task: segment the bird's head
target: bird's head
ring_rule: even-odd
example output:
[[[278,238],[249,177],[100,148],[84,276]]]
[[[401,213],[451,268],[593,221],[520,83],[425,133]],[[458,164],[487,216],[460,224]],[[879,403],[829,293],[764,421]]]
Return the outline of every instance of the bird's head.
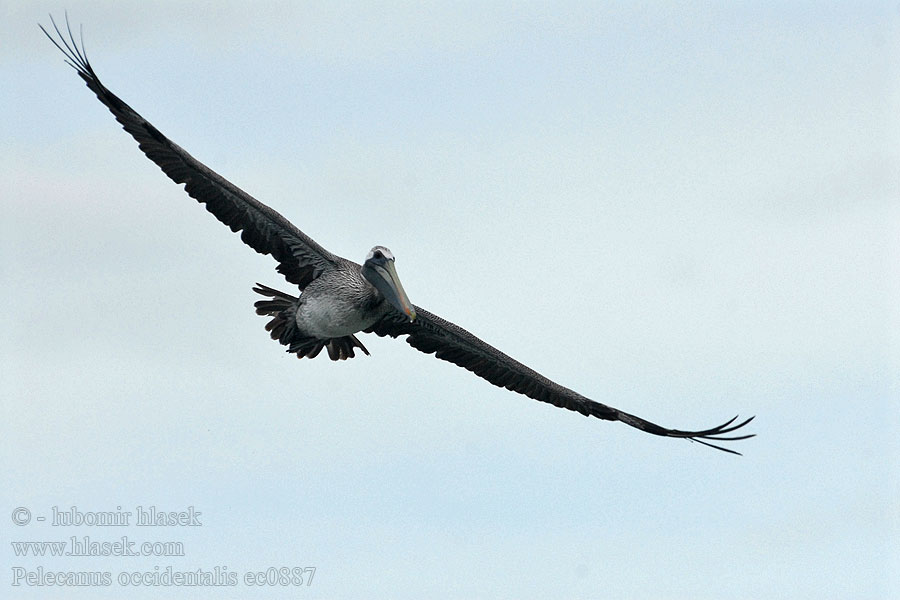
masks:
[[[385,298],[392,305],[407,316],[412,323],[416,316],[415,310],[404,290],[394,267],[394,257],[390,250],[382,246],[375,246],[370,250],[362,267],[362,273],[366,280],[374,286]]]

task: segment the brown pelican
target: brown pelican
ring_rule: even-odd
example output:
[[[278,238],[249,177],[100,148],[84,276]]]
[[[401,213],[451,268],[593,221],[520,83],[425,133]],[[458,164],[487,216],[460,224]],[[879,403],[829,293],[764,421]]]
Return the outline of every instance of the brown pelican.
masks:
[[[273,338],[299,357],[315,358],[324,347],[333,361],[353,358],[355,347],[369,354],[355,334],[363,332],[396,338],[403,335],[412,347],[464,368],[495,385],[553,405],[609,421],[618,421],[654,435],[689,439],[723,451],[740,454],[712,443],[748,439],[753,434],[733,434],[751,421],[753,417],[737,423],[737,416],[717,427],[694,431],[669,429],[585,397],[550,380],[513,359],[458,326],[411,304],[396,273],[394,256],[383,246],[372,247],[362,266],[330,253],[283,217],[202,164],[169,139],[102,84],[88,60],[81,40],[80,49],[67,22],[65,37],[50,16],[58,39],[41,26],[42,30],[121,125],[138,142],[140,150],[177,184],[184,184],[185,191],[234,232],[241,232],[241,240],[259,253],[271,255],[278,263],[277,271],[300,289],[299,298],[259,284],[252,289],[268,299],[255,302],[256,313],[271,317],[266,326]]]

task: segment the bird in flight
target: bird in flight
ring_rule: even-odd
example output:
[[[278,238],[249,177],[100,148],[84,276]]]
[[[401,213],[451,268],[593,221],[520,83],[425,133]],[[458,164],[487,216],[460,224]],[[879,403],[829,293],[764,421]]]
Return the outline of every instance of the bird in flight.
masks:
[[[178,146],[103,85],[88,60],[83,43],[77,44],[67,20],[64,35],[51,16],[56,38],[42,26],[38,25],[87,85],[137,143],[141,151],[169,177],[235,233],[239,231],[242,241],[259,253],[271,255],[278,262],[277,271],[300,289],[297,297],[260,284],[252,289],[264,298],[255,303],[256,313],[270,318],[266,327],[272,337],[299,358],[315,358],[324,348],[332,361],[354,358],[356,349],[370,354],[356,335],[361,332],[396,338],[404,335],[412,348],[458,365],[493,384],[542,402],[604,420],[617,421],[657,436],[688,439],[735,455],[740,453],[717,444],[747,439],[755,435],[738,432],[754,418],[738,421],[737,416],[718,426],[696,431],[669,429],[607,405],[592,400],[554,382],[503,353],[462,328],[411,303],[400,282],[392,253],[382,245],[371,248],[362,265],[332,254],[278,213],[220,176]]]

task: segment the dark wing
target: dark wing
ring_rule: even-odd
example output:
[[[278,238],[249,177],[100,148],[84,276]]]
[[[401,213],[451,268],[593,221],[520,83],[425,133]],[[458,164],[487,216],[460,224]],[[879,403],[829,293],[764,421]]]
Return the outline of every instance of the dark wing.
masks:
[[[736,424],[737,416],[719,426],[699,431],[685,431],[666,428],[606,405],[591,400],[550,380],[484,342],[460,327],[416,306],[416,319],[411,323],[403,315],[391,313],[367,330],[381,336],[396,337],[407,334],[406,341],[414,348],[465,368],[493,384],[525,395],[534,399],[601,419],[621,422],[651,434],[668,437],[686,438],[729,453],[741,454],[733,450],[716,445],[710,442],[735,441],[754,437],[755,434],[727,435],[749,424],[753,417]]]
[[[63,52],[70,64],[129,134],[138,142],[140,150],[177,184],[185,184],[186,192],[201,203],[220,221],[236,232],[241,231],[241,239],[259,253],[272,255],[280,265],[276,268],[288,281],[297,285],[302,289],[323,271],[333,266],[339,258],[327,251],[293,225],[280,214],[255,199],[204,165],[166,137],[101,83],[87,59],[82,39],[80,50],[67,23],[68,41],[50,17],[60,41],[55,40],[41,25],[42,32]]]

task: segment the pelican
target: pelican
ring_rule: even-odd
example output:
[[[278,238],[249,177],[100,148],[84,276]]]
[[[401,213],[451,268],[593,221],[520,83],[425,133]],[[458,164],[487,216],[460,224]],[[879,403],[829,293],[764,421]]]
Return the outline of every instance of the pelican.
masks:
[[[271,318],[265,326],[271,337],[299,358],[315,358],[324,348],[332,361],[354,358],[356,349],[370,353],[355,335],[362,332],[395,338],[404,336],[411,347],[464,368],[491,383],[542,402],[604,420],[620,422],[656,436],[688,439],[733,454],[741,454],[718,443],[748,439],[755,434],[736,433],[754,418],[739,421],[737,416],[718,426],[696,431],[669,429],[581,395],[546,378],[459,327],[411,303],[396,272],[394,255],[384,246],[377,245],[369,251],[362,265],[332,254],[278,213],[214,172],[169,139],[102,84],[88,60],[83,43],[77,44],[67,20],[65,36],[50,16],[56,39],[40,24],[41,30],[66,57],[66,62],[75,69],[84,82],[138,144],[141,151],[169,177],[235,233],[239,232],[242,241],[259,253],[271,255],[278,263],[276,270],[301,291],[297,297],[260,284],[252,289],[266,299],[255,302],[256,313]]]

